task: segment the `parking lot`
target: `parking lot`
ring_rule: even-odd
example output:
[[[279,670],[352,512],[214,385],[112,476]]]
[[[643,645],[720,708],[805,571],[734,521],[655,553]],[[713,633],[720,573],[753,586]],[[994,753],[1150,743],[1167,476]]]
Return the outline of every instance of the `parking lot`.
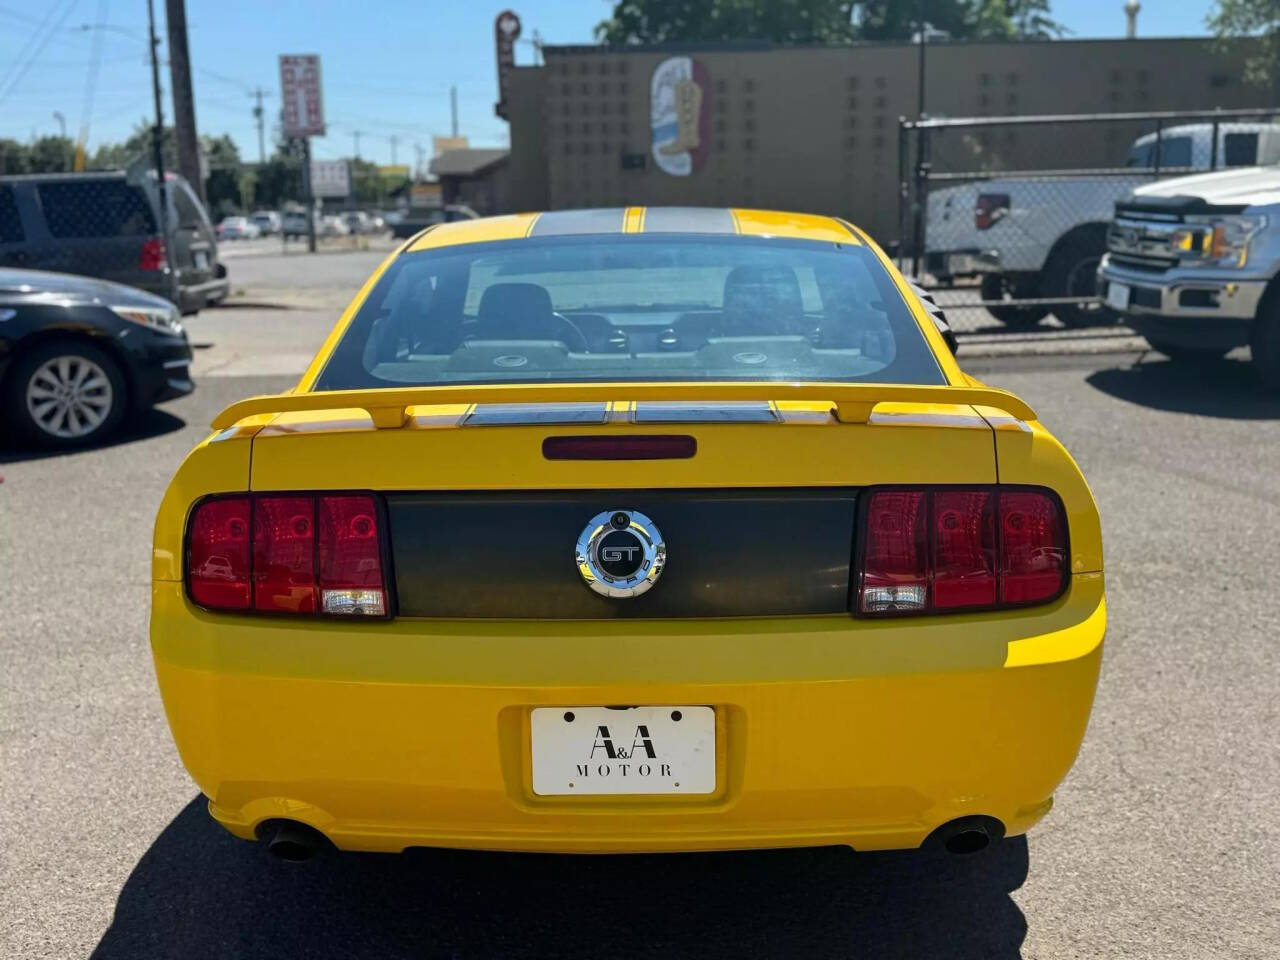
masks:
[[[1280,711],[1280,608],[1274,588],[1280,557],[1280,397],[1264,395],[1237,354],[1187,373],[1114,331],[1094,333],[1099,345],[1064,347],[1054,333],[985,336],[1030,348],[981,349],[980,332],[965,331],[968,370],[1027,399],[1080,463],[1099,501],[1106,538],[1110,624],[1099,695],[1082,753],[1047,820],[1030,834],[964,861],[830,849],[678,856],[562,857],[429,851],[400,856],[342,855],[295,867],[215,827],[176,755],[155,687],[147,639],[151,523],[168,478],[220,408],[247,395],[288,389],[350,294],[385,253],[381,249],[300,256],[263,248],[232,259],[232,305],[200,313],[187,324],[197,349],[196,394],[161,407],[111,446],[51,457],[0,447],[0,609],[5,611],[0,679],[0,957],[297,957],[772,956],[841,957],[1280,957]]]

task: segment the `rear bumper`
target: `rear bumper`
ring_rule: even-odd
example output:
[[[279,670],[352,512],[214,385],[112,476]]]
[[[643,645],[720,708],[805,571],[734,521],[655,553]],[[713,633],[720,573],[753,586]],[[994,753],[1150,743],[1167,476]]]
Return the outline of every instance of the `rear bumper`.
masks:
[[[915,848],[936,826],[963,815],[987,815],[1001,820],[1010,835],[1023,832],[1049,810],[1053,792],[1072,764],[1086,727],[1100,664],[1105,615],[1101,574],[1080,574],[1062,600],[1043,609],[993,618],[974,615],[911,622],[853,621],[848,616],[711,621],[473,621],[401,620],[371,625],[210,616],[187,605],[179,582],[154,582],[151,640],[160,687],[179,752],[221,824],[247,838],[265,820],[287,818],[317,827],[344,849],[396,851],[413,846],[576,852],[672,851],[845,844],[861,849]],[[529,714],[532,707],[616,704],[712,705],[716,710],[716,793],[704,796],[540,798],[531,791]]]
[[[179,309],[184,315],[197,312],[202,308],[222,301],[228,296],[230,289],[230,279],[224,275],[199,284],[181,286],[179,293]]]

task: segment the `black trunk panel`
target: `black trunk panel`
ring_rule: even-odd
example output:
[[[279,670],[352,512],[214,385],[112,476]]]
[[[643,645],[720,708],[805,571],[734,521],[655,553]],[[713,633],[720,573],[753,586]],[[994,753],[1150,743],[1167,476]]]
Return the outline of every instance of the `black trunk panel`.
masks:
[[[817,489],[432,493],[387,495],[399,612],[403,616],[454,618],[536,618],[569,619],[710,617],[829,614],[847,611],[856,493],[853,489]],[[574,562],[575,543],[591,517],[605,510],[635,510],[647,515],[661,531],[669,552],[665,571],[650,591],[636,598],[614,599],[595,594],[583,581]]]

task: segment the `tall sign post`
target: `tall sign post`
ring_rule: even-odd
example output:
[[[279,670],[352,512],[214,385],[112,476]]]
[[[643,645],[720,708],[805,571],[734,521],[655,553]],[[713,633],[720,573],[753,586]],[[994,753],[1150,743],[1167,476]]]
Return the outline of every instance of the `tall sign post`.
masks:
[[[279,56],[281,83],[283,133],[285,137],[301,139],[303,144],[302,170],[304,201],[307,210],[308,228],[308,250],[315,253],[316,243],[310,141],[310,136],[323,136],[326,131],[323,110],[320,59],[317,54],[302,55],[283,55]]]
[[[514,46],[521,33],[521,23],[519,18],[512,10],[505,10],[495,18],[495,37],[499,98],[495,106],[495,115],[506,120],[508,111],[508,76],[515,63]],[[456,122],[453,133],[456,137]]]

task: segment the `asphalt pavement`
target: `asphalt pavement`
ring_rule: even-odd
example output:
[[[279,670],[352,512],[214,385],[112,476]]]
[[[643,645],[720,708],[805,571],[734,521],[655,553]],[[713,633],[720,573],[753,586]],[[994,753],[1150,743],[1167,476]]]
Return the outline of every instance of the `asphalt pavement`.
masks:
[[[212,823],[176,756],[155,687],[147,640],[150,529],[162,491],[181,459],[224,405],[246,395],[289,387],[296,369],[259,370],[261,357],[304,355],[379,256],[362,253],[332,258],[322,275],[298,273],[293,256],[258,264],[252,302],[269,303],[271,286],[313,298],[307,308],[249,306],[204,312],[189,323],[205,364],[224,350],[226,363],[204,369],[196,395],[165,405],[111,446],[57,457],[0,446],[0,957],[28,958],[543,957],[1148,957],[1155,958],[1280,957],[1280,600],[1280,399],[1261,394],[1247,365],[1234,357],[1189,373],[1153,355],[1120,354],[974,359],[970,370],[1025,397],[1077,457],[1099,500],[1105,533],[1110,626],[1099,694],[1084,747],[1047,820],[1030,834],[964,861],[832,849],[674,856],[566,857],[431,851],[400,856],[340,855],[298,867],[271,861],[260,847],[231,838]]]

